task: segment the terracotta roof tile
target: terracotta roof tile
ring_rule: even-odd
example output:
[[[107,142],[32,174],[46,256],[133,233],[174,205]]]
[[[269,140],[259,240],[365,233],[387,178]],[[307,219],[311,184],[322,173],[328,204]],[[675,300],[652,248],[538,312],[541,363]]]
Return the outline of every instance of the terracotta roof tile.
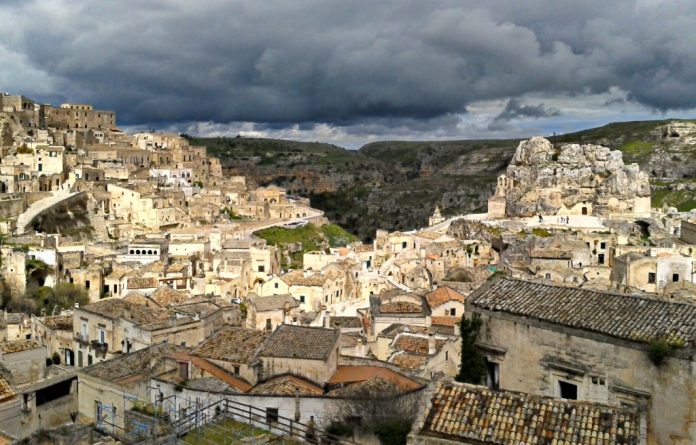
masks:
[[[422,368],[428,361],[428,357],[423,355],[419,355],[404,353],[402,354],[397,354],[390,358],[390,362],[402,368],[409,370],[417,370]]]
[[[461,317],[453,316],[431,316],[432,325],[443,326],[447,326],[452,327],[456,325],[461,321]]]
[[[258,296],[250,295],[249,300],[250,300],[250,304],[254,306],[257,312],[263,312],[283,309],[287,304],[289,308],[295,308],[299,307],[299,303],[289,294],[282,294],[284,295]]]
[[[79,371],[86,374],[107,381],[117,381],[129,378],[147,372],[151,370],[154,362],[161,360],[166,357],[177,352],[186,351],[185,347],[165,343],[161,343],[129,354],[120,355],[107,361],[96,363]]]
[[[258,356],[267,357],[275,357],[292,358],[314,360],[326,360],[333,350],[339,339],[340,331],[335,329],[326,329],[326,328],[281,324],[273,333],[261,349]]]
[[[305,272],[301,270],[295,270],[279,277],[283,281],[290,286],[294,285],[303,286],[323,286],[326,281],[327,277],[325,275],[317,274],[305,274]]]
[[[406,352],[421,355],[428,355],[429,349],[429,337],[406,334],[400,334],[393,343],[393,347],[397,350],[405,351]],[[435,339],[436,348],[441,348],[444,343],[444,341],[440,339]]]
[[[580,329],[588,330],[623,339],[646,343],[662,337],[691,346],[696,342],[696,306],[688,304],[628,295],[598,292],[585,289],[549,285],[506,278],[502,278],[485,284],[473,292],[468,299],[473,307],[496,312],[503,312]]]
[[[405,391],[398,387],[394,382],[379,375],[376,375],[365,381],[359,382],[335,389],[330,391],[327,395],[333,397],[339,397],[355,399],[379,399],[385,397],[393,396]]]
[[[349,384],[359,382],[363,382],[371,379],[376,376],[392,381],[398,387],[404,390],[413,390],[423,387],[420,383],[388,368],[366,365],[364,366],[339,366],[335,373],[331,377],[328,382],[331,385]]]
[[[253,394],[280,395],[290,396],[301,395],[323,395],[324,391],[320,386],[301,378],[290,375],[283,375],[271,379],[265,382],[257,384],[249,393]]]
[[[433,308],[440,306],[450,301],[454,301],[464,303],[465,301],[465,297],[452,289],[448,287],[441,287],[436,290],[427,294],[426,295],[426,299],[430,307]]]
[[[15,341],[8,341],[0,342],[0,353],[7,354],[19,352],[40,347],[40,344],[35,340],[17,340]]]
[[[439,382],[425,412],[421,435],[439,437],[459,442],[504,445],[555,443],[582,445],[605,443],[620,445],[632,445],[640,442],[639,427],[640,421],[637,409],[613,407],[593,403],[572,401],[503,391],[492,391],[485,387],[457,383]]]
[[[261,345],[266,341],[270,334],[266,332],[253,329],[234,327],[229,327],[219,331],[193,350],[191,354],[208,359],[213,359],[243,364],[252,361]]]
[[[16,396],[16,393],[9,383],[4,377],[0,376],[0,403],[13,398]]]
[[[73,315],[58,315],[56,316],[47,316],[42,319],[42,321],[48,328],[56,330],[72,330],[73,326]]]
[[[162,285],[156,289],[150,297],[157,304],[162,307],[187,301],[191,297],[188,293],[179,291],[172,288],[166,285]]]

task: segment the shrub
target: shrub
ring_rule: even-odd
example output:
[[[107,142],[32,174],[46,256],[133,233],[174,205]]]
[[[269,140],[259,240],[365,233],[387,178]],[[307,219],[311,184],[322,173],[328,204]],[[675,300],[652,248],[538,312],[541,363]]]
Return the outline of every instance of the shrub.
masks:
[[[652,341],[649,345],[647,353],[649,358],[655,366],[660,366],[664,364],[668,358],[674,354],[674,351],[680,347],[679,343],[673,341],[669,341],[664,338]]]
[[[458,375],[456,376],[456,380],[464,383],[481,384],[486,374],[486,369],[485,360],[475,345],[482,322],[478,315],[474,315],[470,320],[465,317],[461,317],[460,328],[462,338],[461,351],[461,363]]]
[[[330,435],[334,437],[351,437],[353,434],[353,427],[344,422],[334,421],[327,427],[326,432]]]
[[[373,432],[379,439],[382,445],[405,445],[407,442],[407,437],[411,429],[411,422],[407,419],[397,419],[395,420],[389,420],[376,423],[373,427]]]

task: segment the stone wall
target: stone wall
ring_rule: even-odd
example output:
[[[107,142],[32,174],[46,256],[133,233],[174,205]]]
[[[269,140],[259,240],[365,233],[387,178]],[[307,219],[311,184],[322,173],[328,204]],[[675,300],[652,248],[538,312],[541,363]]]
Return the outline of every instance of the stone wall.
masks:
[[[560,397],[560,381],[577,385],[578,399],[614,405],[628,404],[645,407],[648,415],[648,444],[686,445],[696,442],[696,428],[691,421],[696,414],[696,399],[692,395],[696,389],[694,363],[686,352],[679,351],[659,367],[650,361],[646,346],[589,332],[517,317],[502,313],[493,313],[474,308],[467,309],[481,314],[484,322],[480,336],[482,349],[490,361],[498,364],[501,389],[555,397]]]
[[[0,200],[0,219],[4,219],[13,218],[19,216],[26,208],[25,204],[25,200],[21,197],[11,197],[13,198],[4,199]]]
[[[691,244],[696,244],[696,223],[686,222],[688,221],[682,221],[681,226],[681,239],[685,242]]]

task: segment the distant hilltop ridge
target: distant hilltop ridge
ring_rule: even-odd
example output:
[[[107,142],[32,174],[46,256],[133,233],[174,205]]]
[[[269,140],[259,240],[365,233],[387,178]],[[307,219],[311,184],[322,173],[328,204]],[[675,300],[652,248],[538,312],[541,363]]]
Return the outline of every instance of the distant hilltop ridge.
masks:
[[[651,215],[651,194],[649,176],[640,170],[638,164],[625,165],[620,151],[593,144],[566,144],[556,146],[543,137],[535,137],[519,144],[505,174],[499,176],[495,195],[489,201],[488,214],[493,217],[527,217],[537,215],[584,215],[607,216],[614,214]]]

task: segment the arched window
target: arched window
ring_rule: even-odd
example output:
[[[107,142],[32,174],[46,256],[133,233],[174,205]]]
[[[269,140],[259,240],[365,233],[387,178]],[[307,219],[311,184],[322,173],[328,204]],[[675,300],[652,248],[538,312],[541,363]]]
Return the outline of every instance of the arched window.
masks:
[[[140,250],[136,250],[136,254],[140,255],[141,251],[140,253]]]
[[[130,251],[130,254],[134,254],[134,250],[132,248]]]
[[[148,250],[148,255],[152,255],[153,253],[153,251],[152,250]]]

